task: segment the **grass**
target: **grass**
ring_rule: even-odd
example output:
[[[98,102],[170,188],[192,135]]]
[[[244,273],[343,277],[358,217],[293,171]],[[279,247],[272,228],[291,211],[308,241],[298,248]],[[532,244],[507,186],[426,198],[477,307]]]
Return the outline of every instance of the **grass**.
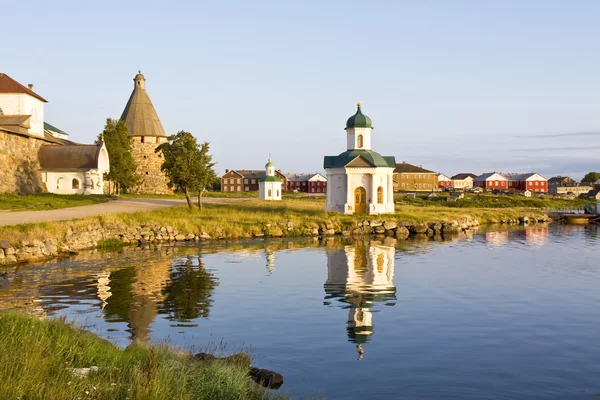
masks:
[[[358,221],[366,219],[376,219],[414,222],[439,222],[469,218],[476,218],[483,224],[500,222],[504,219],[514,219],[525,215],[529,217],[540,217],[545,214],[538,208],[534,207],[535,203],[524,203],[530,206],[485,208],[479,207],[456,207],[446,202],[412,199],[410,203],[403,201],[396,205],[396,213],[392,215],[369,216],[365,215],[346,215],[324,211],[325,197],[287,198],[279,202],[268,202],[256,200],[237,202],[206,204],[202,212],[196,209],[188,210],[187,205],[150,211],[114,214],[66,222],[56,222],[0,227],[0,239],[6,238],[14,243],[22,239],[30,240],[51,237],[61,241],[69,227],[105,226],[114,225],[129,227],[144,225],[172,226],[183,233],[196,233],[205,232],[214,238],[242,238],[261,233],[288,236],[298,236],[309,235],[314,228],[320,228],[328,225],[337,230],[351,227]],[[292,229],[287,229],[290,222]]]
[[[521,208],[544,209],[581,209],[590,201],[577,198],[572,200],[564,199],[540,198],[534,197],[528,198],[521,195],[504,195],[482,194],[465,194],[465,198],[452,202],[446,202],[447,193],[435,193],[440,197],[432,199],[426,199],[424,195],[418,196],[412,198],[401,196],[396,196],[396,205],[422,206],[448,208]]]
[[[208,191],[204,193],[203,198],[258,198],[258,191],[238,192],[212,192]],[[120,197],[131,198],[154,198],[177,199],[185,199],[185,195],[181,194],[136,194],[133,193],[129,194],[121,194]],[[196,194],[189,195],[195,202],[197,198]]]
[[[106,341],[61,320],[43,320],[16,313],[0,315],[0,398],[5,399],[136,399],[140,400],[149,399],[158,400],[165,399],[285,399],[283,395],[275,395],[250,381],[247,367],[219,362],[199,363],[181,352],[173,352],[166,346],[131,345],[123,350]],[[76,377],[69,368],[87,368],[95,365],[99,369],[85,377]]]
[[[103,195],[63,195],[47,193],[23,195],[15,194],[6,194],[0,194],[0,210],[24,211],[61,209],[62,208],[81,206],[102,203],[117,199],[113,196]]]
[[[100,251],[104,251],[113,252],[122,250],[124,246],[123,242],[121,240],[112,238],[114,239],[107,239],[98,241],[97,246],[97,247]]]

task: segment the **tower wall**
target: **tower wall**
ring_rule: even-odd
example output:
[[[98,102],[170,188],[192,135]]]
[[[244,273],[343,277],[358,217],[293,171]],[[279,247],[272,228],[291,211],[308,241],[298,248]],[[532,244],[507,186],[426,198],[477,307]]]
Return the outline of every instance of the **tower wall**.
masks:
[[[163,194],[169,194],[173,191],[167,187],[168,179],[160,168],[164,160],[161,153],[155,153],[155,150],[158,145],[167,141],[167,137],[157,137],[149,136],[141,137],[137,136],[132,138],[132,154],[137,166],[136,171],[136,176],[140,182],[132,189],[132,193]]]

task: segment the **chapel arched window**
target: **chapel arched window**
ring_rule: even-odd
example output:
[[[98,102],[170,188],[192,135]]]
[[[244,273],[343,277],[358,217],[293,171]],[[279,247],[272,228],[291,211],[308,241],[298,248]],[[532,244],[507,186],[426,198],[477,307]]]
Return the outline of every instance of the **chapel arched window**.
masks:
[[[377,200],[378,204],[383,204],[383,189],[380,185],[377,190]]]
[[[72,189],[79,189],[79,180],[75,179],[73,179],[72,182]]]
[[[357,140],[357,148],[362,148],[363,146],[363,137],[362,135],[358,135]]]

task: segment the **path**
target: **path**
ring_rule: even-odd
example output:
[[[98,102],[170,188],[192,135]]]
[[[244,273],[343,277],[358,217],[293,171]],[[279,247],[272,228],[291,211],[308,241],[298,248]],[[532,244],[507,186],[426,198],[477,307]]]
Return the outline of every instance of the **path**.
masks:
[[[7,226],[21,224],[54,221],[70,220],[107,214],[127,212],[146,211],[182,205],[186,203],[184,199],[131,198],[122,198],[111,202],[52,210],[28,211],[4,212],[0,212],[0,226]],[[248,199],[226,198],[206,198],[202,201],[206,203],[227,202]]]

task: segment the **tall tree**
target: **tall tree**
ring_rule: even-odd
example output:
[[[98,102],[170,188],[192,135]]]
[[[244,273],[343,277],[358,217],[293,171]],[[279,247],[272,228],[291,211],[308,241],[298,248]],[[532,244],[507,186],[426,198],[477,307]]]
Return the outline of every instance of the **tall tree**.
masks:
[[[137,179],[135,175],[136,164],[132,154],[131,139],[124,121],[107,118],[104,130],[98,137],[98,141],[104,141],[108,152],[110,164],[110,169],[105,178],[115,183],[116,193],[132,187],[137,183]]]
[[[208,153],[210,146],[209,142],[205,142],[200,146],[199,151],[198,158],[196,167],[197,173],[196,177],[197,181],[196,183],[197,187],[196,189],[198,194],[198,206],[201,211],[203,208],[202,197],[207,188],[210,188],[218,179],[213,167],[215,164],[212,160],[212,156]]]
[[[584,183],[592,183],[600,179],[600,172],[588,172],[583,178],[581,182]]]
[[[212,156],[208,155],[209,145],[206,141],[202,146],[198,146],[196,139],[190,132],[181,131],[176,134],[169,137],[167,142],[158,146],[155,151],[163,153],[164,161],[161,166],[161,170],[164,171],[169,179],[168,186],[178,192],[184,194],[189,208],[193,208],[190,193],[198,192],[199,208],[201,208],[201,197],[204,192],[210,185],[216,175],[213,169]]]

